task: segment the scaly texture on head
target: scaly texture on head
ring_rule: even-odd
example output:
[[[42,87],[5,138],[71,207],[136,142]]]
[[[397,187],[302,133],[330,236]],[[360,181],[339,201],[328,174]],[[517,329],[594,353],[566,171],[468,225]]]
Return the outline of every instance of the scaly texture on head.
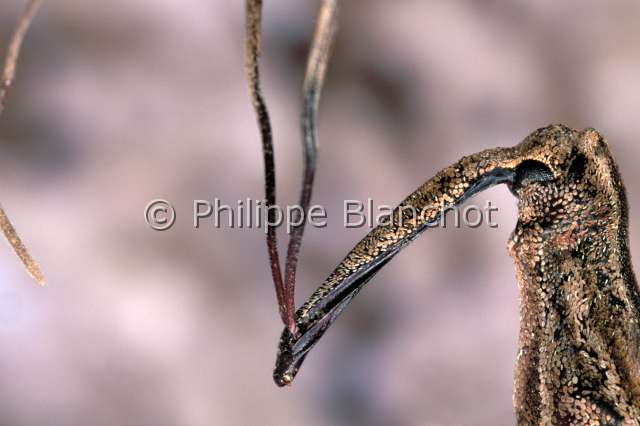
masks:
[[[519,200],[519,219],[509,243],[509,250],[515,264],[521,300],[521,316],[514,402],[520,424],[636,424],[640,414],[640,329],[637,323],[640,319],[638,290],[631,266],[628,239],[627,205],[623,184],[607,143],[594,129],[581,132],[571,131],[563,137],[553,132],[543,131],[535,133],[525,143],[548,148],[555,147],[562,152],[555,165],[557,178],[544,182],[525,182],[513,189]]]

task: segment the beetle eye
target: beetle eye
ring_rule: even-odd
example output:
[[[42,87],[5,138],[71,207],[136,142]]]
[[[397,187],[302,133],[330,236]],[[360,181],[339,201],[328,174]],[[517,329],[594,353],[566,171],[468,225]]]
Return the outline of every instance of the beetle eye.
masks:
[[[538,182],[546,182],[554,179],[554,175],[547,165],[541,162],[533,160],[526,160],[517,166],[514,181],[512,185],[514,190],[516,190],[528,184]]]
[[[587,165],[587,158],[582,154],[580,154],[575,157],[568,170],[567,174],[569,181],[577,181],[581,180],[584,175]]]

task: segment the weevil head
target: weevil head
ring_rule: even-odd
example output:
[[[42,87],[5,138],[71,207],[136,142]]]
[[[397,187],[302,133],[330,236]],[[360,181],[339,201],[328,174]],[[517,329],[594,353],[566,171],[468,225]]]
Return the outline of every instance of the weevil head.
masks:
[[[291,384],[308,352],[367,282],[394,256],[443,214],[445,207],[457,206],[475,194],[496,184],[506,183],[518,199],[520,216],[538,219],[546,214],[547,201],[540,199],[555,193],[569,181],[581,178],[589,170],[600,186],[612,185],[607,178],[592,170],[615,170],[614,166],[607,168],[608,161],[612,162],[606,143],[595,130],[589,129],[580,132],[561,125],[553,125],[537,130],[515,147],[490,149],[466,157],[439,172],[406,198],[396,210],[402,212],[404,207],[413,207],[424,213],[417,218],[402,222],[395,214],[392,223],[378,226],[357,244],[296,314],[297,331],[295,337],[286,328],[282,334],[273,378],[279,386]]]
[[[515,147],[517,160],[512,168],[514,175],[508,186],[518,199],[519,221],[525,223],[533,221],[548,223],[551,219],[557,222],[573,219],[566,213],[576,203],[573,199],[582,199],[582,204],[596,205],[624,203],[624,192],[615,162],[603,137],[594,129],[579,131],[560,125],[553,125],[535,131],[520,144]]]
[[[510,186],[517,196],[518,190],[532,183],[555,180],[559,183],[563,183],[570,179],[577,179],[583,174],[592,161],[594,167],[600,165],[602,169],[615,169],[615,164],[603,164],[611,161],[611,155],[607,144],[603,137],[595,130],[590,128],[580,131],[561,125],[552,125],[537,130],[515,147],[514,160],[510,166],[515,173],[514,181]],[[600,184],[606,184],[606,181],[601,180]]]

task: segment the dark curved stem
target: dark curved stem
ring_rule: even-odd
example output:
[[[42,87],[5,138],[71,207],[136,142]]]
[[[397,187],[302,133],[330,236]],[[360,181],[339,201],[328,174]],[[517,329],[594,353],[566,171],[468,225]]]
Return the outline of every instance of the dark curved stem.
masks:
[[[276,205],[276,183],[272,128],[265,100],[262,94],[260,83],[259,60],[261,48],[261,34],[262,0],[248,0],[246,4],[246,50],[245,54],[246,70],[249,85],[249,89],[261,134],[264,166],[265,186],[265,198],[268,223],[266,233],[266,240],[273,281],[275,286],[280,315],[284,323],[291,331],[295,330],[294,310],[295,308],[293,300],[286,300],[281,271],[277,244],[276,227],[270,224],[276,223],[276,209],[271,207]]]
[[[316,121],[319,102],[333,43],[337,28],[338,0],[323,0],[321,6],[308,59],[303,89],[303,107],[301,120],[302,130],[302,140],[304,151],[304,166],[302,186],[299,201],[301,212],[297,211],[298,217],[294,218],[294,223],[301,223],[292,228],[288,247],[285,271],[285,299],[294,301],[297,262],[311,198],[317,159],[317,148]]]

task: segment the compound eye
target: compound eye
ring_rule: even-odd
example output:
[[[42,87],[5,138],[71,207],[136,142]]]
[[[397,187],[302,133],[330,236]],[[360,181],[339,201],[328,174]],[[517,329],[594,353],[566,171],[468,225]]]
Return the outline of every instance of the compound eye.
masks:
[[[555,178],[548,166],[541,162],[533,160],[526,160],[517,166],[512,189],[517,190],[522,187],[535,182],[546,182],[551,181]]]
[[[567,177],[570,182],[576,182],[580,181],[583,177],[585,173],[587,166],[587,158],[582,154],[578,154],[573,161],[570,166],[567,172]]]

